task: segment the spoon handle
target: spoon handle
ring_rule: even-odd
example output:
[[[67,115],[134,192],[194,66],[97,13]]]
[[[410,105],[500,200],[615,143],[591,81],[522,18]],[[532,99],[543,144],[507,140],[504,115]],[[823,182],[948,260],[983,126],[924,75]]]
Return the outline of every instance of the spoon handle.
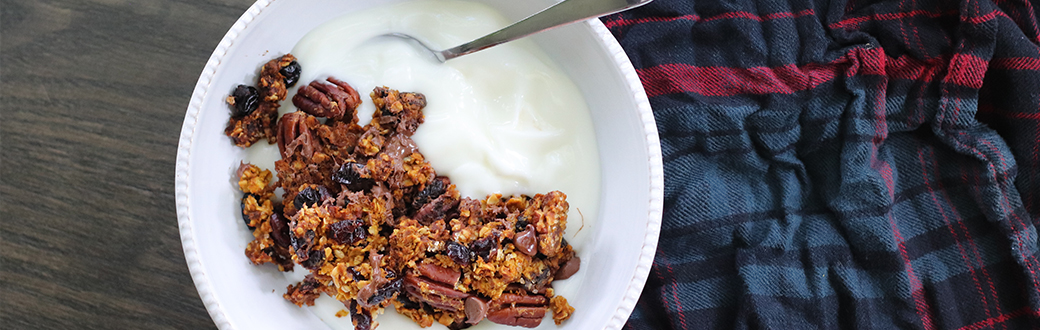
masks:
[[[502,29],[472,41],[440,52],[443,57],[442,61],[474,52],[562,25],[615,13],[646,4],[653,0],[565,0]]]

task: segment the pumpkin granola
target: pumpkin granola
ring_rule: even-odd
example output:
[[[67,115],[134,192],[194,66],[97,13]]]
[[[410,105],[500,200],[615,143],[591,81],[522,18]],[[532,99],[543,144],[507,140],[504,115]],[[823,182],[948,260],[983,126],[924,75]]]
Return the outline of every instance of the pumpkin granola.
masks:
[[[573,275],[580,261],[564,238],[569,207],[564,193],[557,191],[532,196],[491,194],[480,200],[461,196],[448,177],[438,176],[410,138],[423,121],[424,95],[377,87],[369,95],[377,108],[369,125],[359,126],[356,109],[361,100],[347,83],[329,78],[330,84],[314,81],[307,95],[292,98],[300,111],[284,114],[273,128],[251,136],[246,143],[235,134],[229,134],[237,144],[246,146],[260,137],[276,138],[282,158],[275,163],[276,181],[270,171],[245,163],[238,172],[244,222],[253,232],[254,240],[247,245],[246,255],[253,264],[273,263],[282,271],[291,271],[296,263],[311,272],[304,280],[287,288],[284,298],[298,306],[311,305],[322,292],[344,303],[345,310],[336,316],[349,315],[357,329],[376,328],[373,318],[389,306],[424,327],[439,323],[453,329],[464,329],[485,319],[505,325],[536,327],[550,310],[557,325],[567,319],[574,311],[565,298],[553,294],[552,281]],[[284,99],[286,94],[271,90],[282,85],[266,76],[263,103]],[[291,59],[291,54],[267,64],[262,72],[277,78],[275,68]],[[274,196],[275,187],[283,191],[279,202]]]

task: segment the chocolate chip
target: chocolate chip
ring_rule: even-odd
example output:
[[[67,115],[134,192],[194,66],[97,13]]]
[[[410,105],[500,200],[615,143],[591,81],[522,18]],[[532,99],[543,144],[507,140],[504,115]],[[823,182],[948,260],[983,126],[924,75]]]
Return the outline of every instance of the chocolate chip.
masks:
[[[555,275],[555,280],[562,280],[566,279],[570,277],[577,272],[580,268],[580,259],[578,256],[574,256],[563,265],[560,268]]]
[[[486,301],[482,299],[475,296],[472,296],[466,299],[465,304],[466,323],[472,324],[476,324],[485,318],[488,309],[488,305]]]
[[[513,240],[516,248],[522,253],[529,256],[534,256],[537,252],[537,238],[534,226],[528,224],[523,232],[517,233]]]

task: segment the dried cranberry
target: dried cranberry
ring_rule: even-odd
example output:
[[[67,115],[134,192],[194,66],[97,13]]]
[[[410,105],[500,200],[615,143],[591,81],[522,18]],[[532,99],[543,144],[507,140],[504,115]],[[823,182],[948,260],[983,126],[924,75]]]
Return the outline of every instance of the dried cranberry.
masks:
[[[331,224],[328,229],[327,235],[332,237],[333,240],[340,244],[352,245],[367,238],[367,231],[364,225],[364,222],[360,220],[344,220]]]
[[[277,246],[288,248],[291,244],[291,239],[289,233],[289,229],[288,222],[282,214],[282,207],[276,207],[275,212],[270,218],[270,223],[272,231],[271,235]]]
[[[251,230],[255,230],[255,227],[250,225],[251,221],[249,217],[245,211],[246,206],[246,202],[251,195],[259,205],[260,198],[252,193],[245,193],[241,200],[241,212],[242,218],[247,227]]]
[[[446,246],[447,256],[453,261],[459,265],[466,266],[470,264],[471,253],[470,249],[465,246],[454,241],[448,241]]]
[[[292,61],[289,65],[280,69],[279,71],[284,77],[284,81],[287,87],[293,87],[299,79],[302,71],[300,64],[296,61]]]
[[[478,240],[472,243],[469,249],[471,250],[475,257],[480,257],[487,261],[489,257],[490,253],[497,245],[493,237],[489,236]]]
[[[368,188],[372,185],[373,181],[368,178],[363,178],[360,173],[364,169],[364,165],[353,162],[347,162],[341,166],[338,170],[333,173],[332,180],[347,186],[348,189],[352,191],[362,191]]]
[[[321,203],[324,198],[329,197],[329,194],[325,188],[321,186],[318,186],[318,190],[308,186],[299,192],[294,199],[293,203],[297,210],[301,209],[305,205],[312,207]]]
[[[232,95],[234,99],[234,107],[232,113],[232,117],[239,118],[247,115],[251,113],[259,107],[259,93],[255,87],[244,85],[238,85]]]

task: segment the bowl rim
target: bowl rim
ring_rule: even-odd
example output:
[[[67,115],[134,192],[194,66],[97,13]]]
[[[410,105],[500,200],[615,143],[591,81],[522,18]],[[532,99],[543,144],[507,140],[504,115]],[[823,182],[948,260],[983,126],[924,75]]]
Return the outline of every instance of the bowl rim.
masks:
[[[209,58],[195,86],[183,122],[177,149],[175,180],[175,195],[178,225],[184,256],[192,279],[209,315],[219,329],[234,329],[227,317],[223,307],[215,297],[214,290],[202,265],[197,245],[194,238],[190,214],[189,177],[191,150],[203,101],[209,90],[216,71],[230,48],[246,28],[267,8],[277,0],[256,0],[239,18],[226,33]],[[664,180],[661,147],[657,127],[649,101],[635,68],[619,43],[598,18],[579,23],[590,27],[606,48],[625,79],[634,98],[645,136],[649,163],[649,190],[648,219],[645,235],[635,270],[626,288],[621,301],[605,328],[612,330],[621,329],[633,310],[644,287],[656,254],[663,212],[663,200]]]

